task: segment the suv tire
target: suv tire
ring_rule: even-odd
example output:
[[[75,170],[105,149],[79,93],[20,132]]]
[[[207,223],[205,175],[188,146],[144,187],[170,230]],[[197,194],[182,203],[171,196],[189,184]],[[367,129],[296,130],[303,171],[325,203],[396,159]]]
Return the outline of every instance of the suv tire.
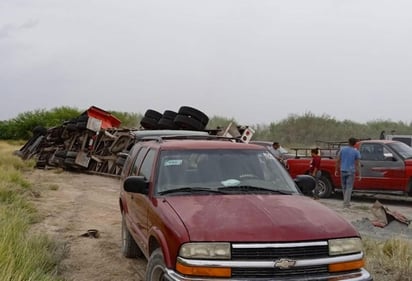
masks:
[[[164,280],[165,270],[165,264],[163,254],[161,248],[156,248],[158,249],[154,250],[150,257],[148,261],[146,272],[146,280],[155,281],[160,281]]]

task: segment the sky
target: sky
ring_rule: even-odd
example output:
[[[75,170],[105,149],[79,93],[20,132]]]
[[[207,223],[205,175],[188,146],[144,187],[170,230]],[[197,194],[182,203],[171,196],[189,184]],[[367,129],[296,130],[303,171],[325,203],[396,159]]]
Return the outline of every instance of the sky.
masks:
[[[103,109],[142,114],[148,109],[177,111],[182,106],[193,106],[211,117],[216,116],[233,118],[241,125],[266,124],[280,121],[292,115],[303,115],[307,113],[363,123],[378,120],[412,122],[412,0],[167,0],[0,0],[0,120],[8,120],[23,112],[67,106],[84,110],[93,105]]]

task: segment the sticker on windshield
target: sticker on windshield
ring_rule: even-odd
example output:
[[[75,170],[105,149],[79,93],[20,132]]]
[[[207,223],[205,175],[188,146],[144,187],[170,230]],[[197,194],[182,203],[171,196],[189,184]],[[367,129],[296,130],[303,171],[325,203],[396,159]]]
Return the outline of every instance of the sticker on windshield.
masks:
[[[171,160],[166,160],[164,164],[164,166],[175,166],[182,165],[183,160],[181,159],[169,159]]]
[[[240,184],[240,181],[236,179],[229,179],[227,180],[221,181],[221,184],[226,187],[227,186],[236,186]]]

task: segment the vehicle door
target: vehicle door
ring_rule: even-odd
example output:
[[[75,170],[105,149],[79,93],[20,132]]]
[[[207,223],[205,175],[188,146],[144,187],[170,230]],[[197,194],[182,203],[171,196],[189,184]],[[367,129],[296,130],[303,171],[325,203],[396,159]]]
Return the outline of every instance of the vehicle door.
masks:
[[[136,241],[140,246],[144,247],[144,241],[146,225],[146,221],[144,217],[144,213],[145,207],[142,203],[147,195],[129,192],[126,192],[126,199],[128,211],[127,213],[128,215],[127,217],[131,223],[130,226],[132,233]],[[128,176],[134,176],[141,175],[141,169],[143,161],[148,153],[148,147],[139,147],[133,162],[132,166],[127,175]]]
[[[157,149],[149,148],[141,164],[138,172],[138,176],[143,176],[148,183],[148,194],[135,194],[133,202],[133,207],[135,210],[136,215],[138,224],[137,225],[139,233],[144,242],[148,242],[148,214],[149,206],[151,203],[150,199],[151,197],[151,187],[153,184],[153,172],[155,161],[157,154]],[[149,245],[143,245],[144,249]]]
[[[404,173],[405,169],[404,162],[386,146],[382,143],[362,143],[359,149],[361,156],[361,181],[355,180],[354,189],[395,191],[403,189]]]

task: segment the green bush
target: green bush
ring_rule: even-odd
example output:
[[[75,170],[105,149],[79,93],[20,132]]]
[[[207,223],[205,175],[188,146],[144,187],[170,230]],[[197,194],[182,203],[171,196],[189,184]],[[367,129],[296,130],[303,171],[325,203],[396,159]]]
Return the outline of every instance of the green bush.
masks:
[[[32,135],[32,130],[37,126],[39,126],[47,128],[61,125],[65,121],[78,116],[82,113],[77,109],[66,107],[59,107],[61,108],[56,108],[49,111],[43,110],[37,110],[29,112],[21,113],[15,118],[7,121],[0,121],[0,139],[7,140],[11,139],[15,140],[24,139],[29,139]]]
[[[234,118],[228,118],[220,116],[209,116],[210,118],[207,129],[225,128],[231,121],[238,125],[253,127],[255,131],[254,139],[258,140],[277,141],[281,143],[283,147],[304,146],[316,146],[318,140],[323,141],[345,141],[352,136],[359,138],[370,138],[374,139],[379,138],[380,132],[384,129],[388,135],[391,131],[396,131],[396,134],[412,134],[412,124],[407,124],[403,122],[395,122],[388,120],[376,120],[365,123],[358,123],[348,120],[339,121],[332,117],[324,114],[324,115],[317,116],[309,111],[301,115],[293,114],[282,120],[265,124],[238,124]],[[83,111],[74,108],[66,107],[60,107],[48,111],[40,110],[22,113],[15,118],[5,121],[0,121],[0,139],[11,140],[26,140],[32,136],[32,130],[37,126],[42,126],[48,128],[55,126],[59,126],[65,121],[79,116]],[[110,112],[122,121],[121,127],[126,128],[139,128],[142,114],[138,113],[131,113],[115,111]]]

